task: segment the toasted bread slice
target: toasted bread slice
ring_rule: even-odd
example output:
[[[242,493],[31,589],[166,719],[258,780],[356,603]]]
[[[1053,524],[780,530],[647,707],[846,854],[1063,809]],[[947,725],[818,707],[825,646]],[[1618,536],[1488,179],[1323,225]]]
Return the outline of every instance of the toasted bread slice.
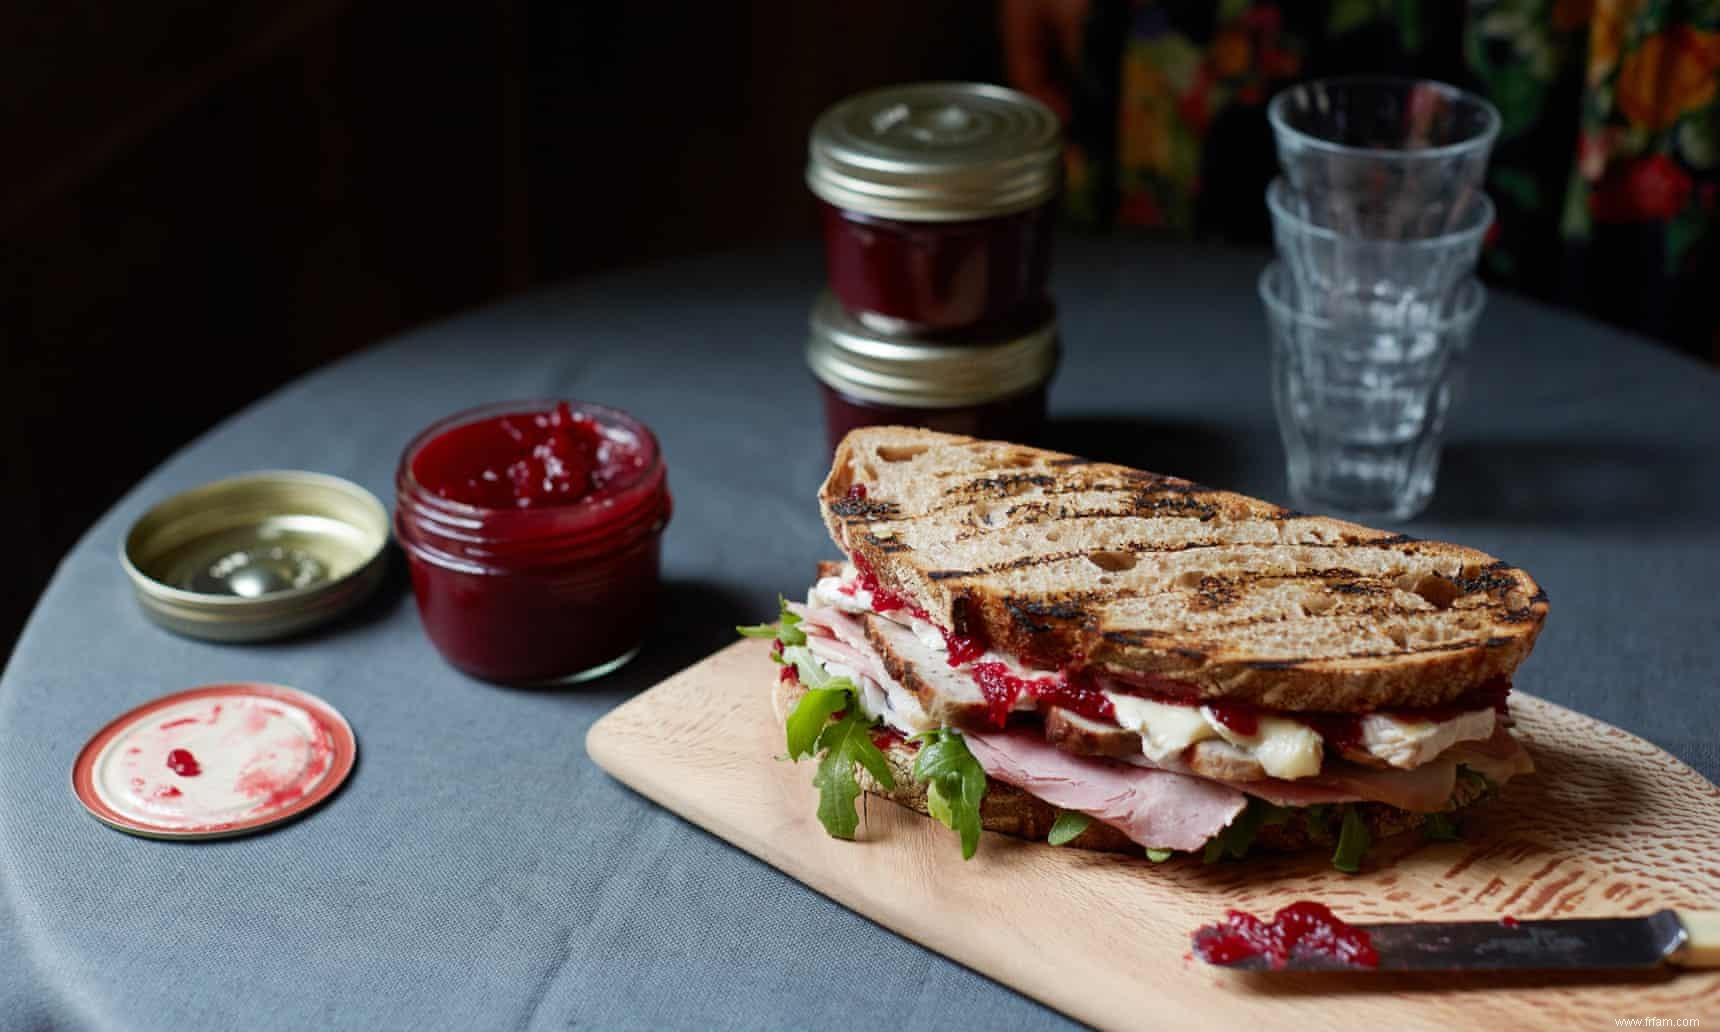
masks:
[[[1089,666],[1131,679],[1209,699],[1233,699],[1281,710],[1364,711],[1386,706],[1427,706],[1449,702],[1492,677],[1509,676],[1533,646],[1548,609],[1547,596],[1527,573],[1482,552],[1295,512],[1255,499],[1177,479],[1038,449],[902,427],[869,427],[849,433],[818,496],[834,541],[884,586],[913,598],[938,624],[962,634],[983,633],[993,646],[1040,667]]]
[[[1030,840],[1045,840],[1059,814],[1058,808],[1014,786],[988,777],[986,794],[981,805],[982,826],[987,830]],[[855,771],[860,785],[868,793],[929,816],[925,786],[914,779],[912,769],[917,753],[914,745],[899,740],[883,751],[897,787],[887,791],[858,764]],[[1300,819],[1260,827],[1252,847],[1273,852],[1289,852],[1335,844],[1336,825],[1329,821],[1313,825]],[[1375,840],[1420,827],[1430,816],[1372,802],[1353,804]],[[1142,848],[1113,826],[1096,820],[1067,845],[1096,851],[1138,853]],[[784,721],[805,690],[799,684],[777,680],[772,688],[772,706],[779,723]],[[1473,782],[1463,781],[1447,812],[1462,809],[1477,800]]]

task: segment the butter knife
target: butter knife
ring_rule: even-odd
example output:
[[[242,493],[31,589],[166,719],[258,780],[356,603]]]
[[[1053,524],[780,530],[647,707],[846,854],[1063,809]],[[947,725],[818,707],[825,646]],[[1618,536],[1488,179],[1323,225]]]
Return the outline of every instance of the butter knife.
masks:
[[[1688,968],[1720,968],[1720,911],[1666,910],[1638,917],[1369,924],[1351,926],[1366,933],[1379,957],[1378,967],[1362,967],[1299,946],[1276,971],[1383,971],[1400,972],[1638,970],[1670,965]],[[1222,962],[1220,966],[1249,971],[1275,970],[1269,958],[1258,955]],[[1205,958],[1197,944],[1196,955]]]

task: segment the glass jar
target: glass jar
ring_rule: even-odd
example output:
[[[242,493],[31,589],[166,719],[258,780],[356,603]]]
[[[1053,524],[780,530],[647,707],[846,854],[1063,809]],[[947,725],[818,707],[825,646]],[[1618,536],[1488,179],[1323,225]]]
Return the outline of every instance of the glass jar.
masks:
[[[568,403],[564,409],[596,435],[587,491],[545,495],[510,508],[496,503],[495,484],[515,467],[496,468],[510,457],[494,445],[496,429],[523,436],[519,462],[532,453],[532,434],[543,431],[560,402],[520,401],[481,406],[441,420],[420,433],[405,449],[397,471],[396,535],[407,557],[417,603],[427,635],[449,664],[477,678],[505,684],[569,683],[591,679],[618,668],[636,654],[655,615],[661,538],[673,508],[658,443],[648,428],[620,410],[587,403]],[[480,504],[470,500],[473,486],[490,492]]]
[[[1054,204],[1060,186],[1061,136],[1056,114],[1028,96],[999,86],[968,83],[928,83],[884,88],[849,98],[826,111],[816,122],[809,141],[808,186],[821,201],[829,284],[845,307],[870,328],[888,333],[927,334],[965,331],[1008,320],[1045,302],[1051,258]]]
[[[844,308],[831,291],[823,293],[813,311],[806,360],[823,393],[827,434],[832,447],[853,428],[870,425],[904,425],[1031,444],[1041,430],[1045,418],[1047,389],[1058,362],[1058,346],[1055,313],[1048,304],[998,337],[963,336],[960,340],[916,338],[885,334],[869,328]]]

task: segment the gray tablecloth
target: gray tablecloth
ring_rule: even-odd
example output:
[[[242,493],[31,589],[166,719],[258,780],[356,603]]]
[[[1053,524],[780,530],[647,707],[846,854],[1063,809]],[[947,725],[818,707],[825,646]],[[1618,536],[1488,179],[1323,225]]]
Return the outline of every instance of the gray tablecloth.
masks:
[[[588,724],[617,703],[730,640],[732,623],[769,618],[775,593],[803,590],[812,562],[831,553],[811,499],[827,463],[816,397],[800,360],[804,321],[822,269],[810,247],[667,264],[548,292],[404,336],[293,384],[200,439],[143,482],[71,552],[39,604],[0,683],[0,1026],[11,1028],[854,1028],[879,1021],[904,1030],[1061,1024],[1056,1014],[876,927],[632,794],[589,763],[581,745]],[[174,491],[241,470],[295,466],[351,477],[390,502],[393,466],[406,439],[435,418],[478,402],[548,394],[603,401],[630,409],[660,431],[678,506],[665,546],[670,611],[638,662],[593,686],[562,692],[507,691],[458,676],[429,647],[398,571],[381,598],[338,626],[299,641],[225,647],[176,638],[148,624],[132,602],[115,553],[124,528],[149,505]],[[1410,533],[1457,538],[1529,568],[1551,592],[1552,616],[1519,686],[1647,736],[1713,778],[1719,773],[1720,376],[1650,344],[1508,296],[1496,296],[1483,319],[1469,398],[1457,416],[1437,502]],[[1057,444],[1278,499],[1284,490],[1267,388],[1264,326],[1252,284],[1266,256],[1142,245],[1069,243],[1059,258],[1066,363],[1053,393]],[[203,845],[145,841],[104,829],[68,792],[68,766],[87,736],[119,711],[173,689],[230,678],[288,683],[326,697],[353,721],[362,748],[351,784],[322,811],[268,835]]]

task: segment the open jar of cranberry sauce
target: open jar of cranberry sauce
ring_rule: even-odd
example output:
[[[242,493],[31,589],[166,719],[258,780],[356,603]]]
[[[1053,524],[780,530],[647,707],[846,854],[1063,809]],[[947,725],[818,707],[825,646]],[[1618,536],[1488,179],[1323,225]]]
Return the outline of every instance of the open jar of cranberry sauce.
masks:
[[[832,448],[853,428],[870,425],[907,425],[986,438],[1033,442],[1045,418],[1047,388],[1057,366],[1059,349],[1054,311],[1048,302],[1026,319],[991,337],[964,336],[961,343],[880,333],[862,324],[827,291],[819,298],[812,315],[806,362],[823,390],[827,434]]]
[[[509,684],[564,683],[590,679],[616,669],[636,654],[655,615],[661,537],[672,511],[665,470],[656,439],[647,427],[620,410],[579,402],[524,401],[487,405],[433,423],[407,446],[397,472],[396,536],[405,552],[422,621],[431,641],[451,665],[480,679]]]
[[[1060,186],[1061,132],[1055,113],[1026,95],[1002,87],[971,83],[927,83],[883,88],[852,97],[827,110],[815,123],[809,142],[808,187],[821,200],[828,280],[843,305],[869,327],[887,333],[927,334],[969,329],[1008,319],[1045,301],[1051,259],[1054,203]]]

